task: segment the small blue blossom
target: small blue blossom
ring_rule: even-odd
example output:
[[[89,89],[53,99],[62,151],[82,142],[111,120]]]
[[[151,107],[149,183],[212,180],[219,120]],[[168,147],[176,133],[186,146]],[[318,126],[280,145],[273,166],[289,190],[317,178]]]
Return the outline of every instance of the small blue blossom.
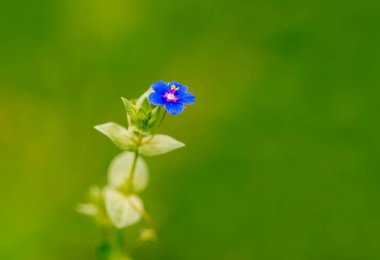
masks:
[[[150,86],[155,91],[149,95],[149,101],[154,105],[160,106],[164,106],[166,111],[172,115],[176,115],[182,113],[184,109],[184,105],[189,105],[195,103],[195,96],[191,93],[187,92],[188,88],[174,81],[169,83],[165,83],[164,81],[159,81]]]

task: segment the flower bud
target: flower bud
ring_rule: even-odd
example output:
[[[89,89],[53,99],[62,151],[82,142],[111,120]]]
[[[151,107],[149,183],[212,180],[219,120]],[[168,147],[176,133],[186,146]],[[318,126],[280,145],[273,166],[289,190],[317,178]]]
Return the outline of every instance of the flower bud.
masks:
[[[140,235],[139,239],[143,242],[153,242],[157,240],[157,234],[155,230],[153,229],[147,229],[143,230],[140,234]]]

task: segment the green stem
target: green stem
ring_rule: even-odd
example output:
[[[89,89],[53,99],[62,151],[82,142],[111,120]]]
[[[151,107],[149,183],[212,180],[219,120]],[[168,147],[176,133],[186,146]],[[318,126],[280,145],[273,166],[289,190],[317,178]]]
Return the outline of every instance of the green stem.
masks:
[[[138,157],[138,154],[137,149],[134,154],[134,157],[132,165],[130,174],[128,180],[128,184],[127,191],[133,190],[134,189],[133,180],[136,166]]]
[[[122,235],[121,231],[114,228],[110,226],[104,226],[101,231],[102,235],[102,240],[98,247],[97,246],[96,255],[98,260],[101,260],[110,259],[115,255],[122,255],[127,257],[128,255],[125,249],[123,233]]]
[[[142,137],[142,135],[139,135],[136,144],[136,148],[134,154],[134,156],[130,173],[128,180],[127,186],[127,190],[128,192],[134,189],[133,182],[135,171],[137,163],[138,158],[139,156],[138,149],[141,143]]]
[[[129,199],[128,200],[133,208],[140,213],[140,214],[144,219],[148,225],[151,229],[155,230],[155,225],[152,219],[148,213],[142,208],[137,205],[133,200]]]
[[[130,191],[134,189],[133,184],[133,180],[137,163],[138,155],[139,157],[138,149],[141,144],[142,139],[142,135],[140,134],[136,143],[136,149],[134,153],[134,157],[131,169],[130,175],[129,175],[127,191]],[[150,227],[151,228],[155,230],[155,226],[149,214],[142,208],[135,204],[133,200],[129,200],[130,203],[135,210],[138,211]],[[165,118],[166,110],[165,113],[162,118],[160,123],[160,125],[163,120],[164,116]]]
[[[158,125],[155,130],[155,132],[159,129],[167,113],[166,110],[165,110],[163,115]]]

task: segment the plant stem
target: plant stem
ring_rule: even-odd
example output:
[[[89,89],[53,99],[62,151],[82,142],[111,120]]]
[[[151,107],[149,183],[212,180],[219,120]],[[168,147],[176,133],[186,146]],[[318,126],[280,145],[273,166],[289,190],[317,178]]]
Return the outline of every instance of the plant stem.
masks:
[[[128,179],[127,188],[128,193],[129,191],[134,189],[133,182],[135,171],[137,163],[138,158],[139,156],[138,149],[141,143],[142,137],[141,133],[138,137],[137,143],[136,144],[136,148],[134,154],[134,156],[131,168],[130,174]]]
[[[128,184],[126,185],[128,185],[127,189],[128,193],[132,188],[132,190],[134,189],[133,180],[136,166],[138,157],[138,154],[137,149],[134,154],[133,162],[132,165],[130,173],[128,180]]]
[[[121,231],[114,228],[110,226],[103,226],[101,232],[103,237],[100,243],[97,248],[96,253],[97,259],[100,260],[111,259],[115,255],[121,255],[127,257],[128,257],[128,255],[125,248],[123,235]]]
[[[166,110],[165,110],[163,115],[158,125],[155,130],[155,132],[158,130],[162,123],[167,113]]]
[[[141,133],[138,137],[137,143],[136,144],[136,148],[130,174],[128,184],[127,191],[130,191],[130,189],[134,189],[133,184],[133,180],[137,163],[138,155],[139,157],[138,149],[141,143],[142,137]],[[130,203],[135,210],[138,211],[150,227],[150,228],[155,229],[155,226],[149,214],[142,208],[141,208],[132,201],[134,200],[129,200]],[[160,122],[161,125],[161,123],[165,117],[166,111],[162,118]]]
[[[128,200],[133,208],[137,211],[139,212],[151,229],[155,230],[155,225],[152,219],[148,213],[142,208],[135,204],[133,200],[129,199]]]

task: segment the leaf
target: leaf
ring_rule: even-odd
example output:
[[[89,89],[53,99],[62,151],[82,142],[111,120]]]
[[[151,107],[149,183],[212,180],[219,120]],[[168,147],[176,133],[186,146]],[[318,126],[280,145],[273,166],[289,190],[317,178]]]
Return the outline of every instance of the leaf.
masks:
[[[140,108],[144,100],[148,98],[148,96],[154,91],[152,90],[154,89],[150,88],[140,96],[136,102],[136,107],[139,108]]]
[[[133,116],[136,112],[137,110],[135,106],[132,102],[127,99],[123,97],[121,97],[122,100],[127,114],[131,116]]]
[[[89,203],[85,203],[83,204],[79,204],[77,207],[77,211],[80,213],[91,216],[95,216],[99,213],[99,209],[93,204]]]
[[[148,129],[153,129],[155,128],[157,124],[160,120],[157,119],[162,118],[161,111],[162,106],[157,106],[151,110],[151,116],[148,121]]]
[[[132,150],[135,148],[135,144],[130,133],[129,134],[128,130],[121,126],[115,123],[111,122],[95,126],[95,129],[102,133],[111,139],[114,144],[118,147],[123,150]]]
[[[143,125],[144,125],[144,124],[148,117],[148,113],[141,109],[139,111],[138,109],[137,116],[137,122],[138,120],[140,124]]]
[[[140,109],[141,110],[145,110],[143,111],[147,113],[150,112],[151,108],[151,105],[148,99],[149,98],[145,98],[142,103]]]
[[[139,147],[139,152],[141,155],[148,156],[153,156],[162,154],[167,153],[171,151],[185,146],[185,144],[176,140],[176,139],[166,135],[156,135],[151,139],[153,140],[148,141],[150,137],[146,137],[145,140],[149,142],[144,144]]]
[[[106,209],[107,213],[110,218],[111,222],[118,228],[123,228],[134,224],[141,219],[141,212],[143,212],[143,202],[139,197],[135,195],[131,195],[127,196],[116,190],[107,186],[104,190],[105,202]]]
[[[121,97],[122,100],[125,108],[127,117],[128,125],[131,125],[134,120],[135,122],[136,112],[137,114],[137,109],[135,105],[129,100],[123,97]]]
[[[150,134],[151,132],[149,130],[147,131],[140,128],[135,125],[130,125],[128,128],[129,131],[131,132],[135,132],[140,134],[144,136],[146,136]]]
[[[108,172],[108,180],[110,185],[115,188],[121,188],[126,184],[129,179],[134,158],[135,154],[132,152],[124,152],[114,158],[110,165]],[[141,191],[145,189],[148,183],[148,168],[145,162],[141,156],[137,160],[133,180],[133,188],[137,191]]]

